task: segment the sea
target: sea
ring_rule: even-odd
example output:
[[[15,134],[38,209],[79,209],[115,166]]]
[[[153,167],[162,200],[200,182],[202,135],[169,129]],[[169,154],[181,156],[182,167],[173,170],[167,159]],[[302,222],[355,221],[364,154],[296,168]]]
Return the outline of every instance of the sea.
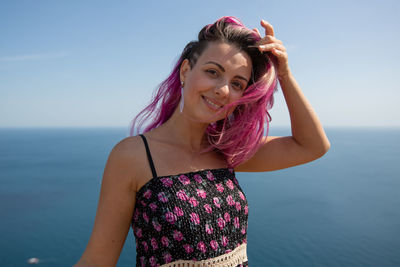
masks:
[[[247,250],[249,266],[310,267],[400,267],[400,128],[332,127],[325,129],[331,144],[330,150],[322,157],[310,163],[272,172],[245,173],[237,172],[237,178],[247,198],[249,205],[248,241]],[[128,128],[0,128],[0,267],[33,266],[27,261],[37,259],[36,266],[72,266],[79,260],[88,242],[94,222],[104,168],[111,149],[128,134]],[[117,266],[136,266],[135,241],[131,228]],[[274,128],[271,124],[270,135],[279,136],[292,135],[289,128]]]

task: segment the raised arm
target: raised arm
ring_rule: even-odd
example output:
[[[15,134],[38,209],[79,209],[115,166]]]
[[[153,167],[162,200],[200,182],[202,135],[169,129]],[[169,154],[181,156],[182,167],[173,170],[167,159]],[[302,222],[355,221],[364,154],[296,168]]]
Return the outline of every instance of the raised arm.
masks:
[[[271,53],[271,56],[276,60],[278,72],[278,77],[282,90],[290,115],[292,136],[282,137],[270,137],[262,139],[262,145],[255,155],[247,161],[237,166],[234,171],[253,172],[272,171],[306,163],[316,159],[320,157],[326,153],[330,147],[330,143],[320,122],[317,115],[303,93],[292,74],[289,68],[286,50],[281,41],[275,38],[273,26],[263,20],[260,24],[264,27],[266,35],[259,44],[260,51]]]
[[[135,158],[132,153],[132,141],[126,138],[117,144],[111,151],[106,164],[103,176],[97,211],[93,228],[90,239],[84,252],[80,259],[73,267],[106,267],[115,266],[117,262],[129,231],[135,202],[137,184],[135,174]]]

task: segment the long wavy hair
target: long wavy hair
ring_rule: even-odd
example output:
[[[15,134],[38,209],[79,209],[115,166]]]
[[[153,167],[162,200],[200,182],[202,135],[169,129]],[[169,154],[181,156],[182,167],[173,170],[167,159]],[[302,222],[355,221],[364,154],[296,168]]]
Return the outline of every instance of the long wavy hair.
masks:
[[[256,32],[246,27],[236,17],[222,17],[212,24],[207,25],[198,33],[198,40],[189,42],[184,49],[178,61],[170,74],[159,86],[150,103],[132,120],[129,135],[133,137],[135,127],[138,133],[147,132],[165,123],[172,115],[179,104],[181,96],[180,68],[183,61],[188,58],[191,68],[195,65],[199,57],[210,42],[224,42],[235,46],[248,54],[252,62],[252,69],[251,78],[241,98],[234,102],[223,106],[215,116],[224,111],[225,118],[209,124],[205,132],[210,145],[199,153],[215,150],[223,155],[229,168],[233,168],[252,157],[259,148],[265,130],[264,125],[266,124],[266,136],[268,136],[269,124],[272,119],[268,111],[274,104],[273,94],[277,89],[277,73],[275,65],[269,53],[261,53],[258,49],[253,47],[261,38]],[[233,106],[237,106],[229,115],[227,111]],[[142,132],[142,127],[145,122],[150,122]]]

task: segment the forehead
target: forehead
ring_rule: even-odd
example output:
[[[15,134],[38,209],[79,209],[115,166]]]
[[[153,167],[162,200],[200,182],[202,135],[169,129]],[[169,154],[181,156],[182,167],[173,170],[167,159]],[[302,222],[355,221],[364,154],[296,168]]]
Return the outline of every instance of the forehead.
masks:
[[[246,52],[240,50],[234,45],[223,43],[210,42],[207,47],[198,59],[198,63],[202,65],[209,61],[214,61],[222,65],[225,69],[233,71],[240,72],[248,77],[251,75],[252,64],[251,60],[249,56]]]

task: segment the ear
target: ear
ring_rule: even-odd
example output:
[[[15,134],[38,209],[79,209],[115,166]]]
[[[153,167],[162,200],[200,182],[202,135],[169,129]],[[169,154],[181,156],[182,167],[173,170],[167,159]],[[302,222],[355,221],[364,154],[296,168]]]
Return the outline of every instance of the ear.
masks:
[[[189,60],[188,59],[184,59],[180,67],[180,77],[181,81],[185,81],[188,71],[190,71],[191,68],[190,67]]]

